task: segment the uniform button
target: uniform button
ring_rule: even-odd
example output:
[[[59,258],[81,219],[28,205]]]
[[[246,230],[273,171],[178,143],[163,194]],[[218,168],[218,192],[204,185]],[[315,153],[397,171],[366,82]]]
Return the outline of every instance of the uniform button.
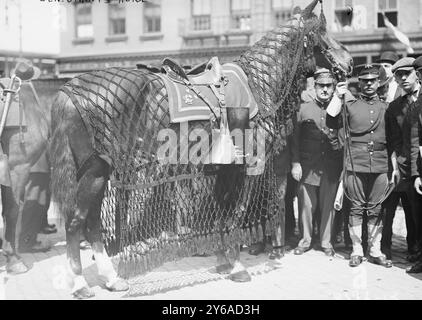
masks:
[[[373,124],[374,122],[375,121],[371,120],[370,123]]]
[[[375,111],[371,110],[370,113],[373,114],[374,112]]]
[[[371,101],[370,104],[371,105],[375,104]]]

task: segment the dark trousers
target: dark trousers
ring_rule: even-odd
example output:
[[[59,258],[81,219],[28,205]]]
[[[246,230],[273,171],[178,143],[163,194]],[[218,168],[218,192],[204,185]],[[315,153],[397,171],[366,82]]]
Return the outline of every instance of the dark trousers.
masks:
[[[287,173],[287,182],[285,200],[285,221],[286,225],[285,228],[286,234],[286,238],[294,236],[295,229],[296,227],[296,223],[294,213],[294,204],[293,200],[297,195],[297,186],[298,182],[292,177],[291,173]]]
[[[277,218],[275,220],[275,231],[272,240],[273,247],[281,247],[285,246],[286,228],[285,201],[285,197],[287,182],[287,175],[276,175],[276,193],[277,201],[278,205],[276,207],[278,211],[274,213]]]
[[[304,183],[300,183],[298,194],[298,202],[300,222],[301,232],[301,239],[299,243],[299,247],[308,248],[311,246],[314,223],[315,215],[319,206],[321,215],[320,229],[319,231],[320,235],[321,247],[325,249],[333,248],[332,247],[331,239],[334,228],[334,219],[335,217],[334,202],[338,185],[338,179],[330,179],[329,175],[322,174],[320,186],[315,186]]]
[[[50,203],[51,196],[49,187],[50,175],[49,173],[40,173],[30,173],[29,181],[26,187],[21,225],[21,231],[19,239],[19,248],[29,248],[33,246],[37,239],[37,235],[44,226],[45,220],[47,217],[47,213]]]
[[[346,182],[346,191],[351,198],[350,209],[349,224],[353,226],[362,224],[363,217],[366,212],[368,220],[375,223],[381,211],[382,206],[381,202],[374,206],[375,203],[380,201],[387,187],[388,179],[387,173],[356,173],[356,177],[349,171]]]
[[[416,194],[411,180],[402,180],[396,189],[397,191],[392,192],[383,205],[384,219],[384,225],[381,244],[383,251],[387,251],[391,250],[393,230],[393,222],[398,204],[400,200],[402,204],[405,215],[405,218],[407,234],[406,238],[407,242],[408,252],[411,254],[417,252],[416,225],[414,216],[418,215],[419,211],[421,208],[415,195]]]

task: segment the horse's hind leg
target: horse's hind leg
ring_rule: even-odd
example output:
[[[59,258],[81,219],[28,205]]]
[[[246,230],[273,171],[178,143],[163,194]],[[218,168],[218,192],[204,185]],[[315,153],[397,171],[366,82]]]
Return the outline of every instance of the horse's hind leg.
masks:
[[[94,296],[94,293],[89,289],[88,285],[82,275],[82,269],[80,257],[80,249],[79,244],[80,240],[81,230],[86,230],[91,229],[85,233],[91,239],[88,239],[91,243],[100,241],[100,230],[91,230],[93,227],[92,218],[88,226],[88,217],[92,206],[100,206],[108,174],[108,165],[101,159],[93,155],[84,162],[82,167],[83,173],[79,180],[76,192],[76,211],[74,215],[69,215],[66,222],[67,245],[68,249],[67,253],[69,261],[73,274],[74,282],[74,286],[71,293],[76,297],[82,299]]]
[[[125,291],[129,288],[126,281],[118,277],[116,272],[113,267],[111,260],[105,251],[101,234],[101,206],[104,195],[105,188],[109,174],[109,167],[107,163],[97,156],[93,156],[89,161],[89,168],[83,174],[80,180],[78,188],[78,195],[77,199],[79,214],[75,218],[84,220],[84,225],[86,225],[85,232],[86,239],[90,242],[98,269],[99,275],[106,279],[106,288],[112,291]]]

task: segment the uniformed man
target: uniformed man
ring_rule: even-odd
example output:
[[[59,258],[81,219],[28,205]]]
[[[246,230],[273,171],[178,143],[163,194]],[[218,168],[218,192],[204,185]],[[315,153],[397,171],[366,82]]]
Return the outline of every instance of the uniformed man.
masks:
[[[412,163],[415,164],[416,162],[417,170],[418,174],[414,178],[414,189],[417,193],[416,197],[417,197],[419,203],[421,202],[422,194],[422,159],[421,161],[422,153],[422,91],[420,88],[418,96],[415,104],[419,111],[417,120],[418,126],[418,141],[412,140],[412,148],[418,147],[419,152],[412,152]],[[415,224],[416,241],[418,242],[420,249],[422,246],[422,218],[421,213],[422,207],[420,207],[418,212],[415,210],[414,214]],[[418,77],[420,84],[422,81],[422,56],[416,59],[413,63],[414,68]],[[422,273],[422,255],[419,255],[416,264],[406,270],[409,273]]]
[[[342,166],[342,154],[336,139],[330,139],[337,136],[332,129],[326,128],[326,109],[334,93],[335,79],[328,69],[320,69],[314,74],[316,98],[312,101],[301,105],[297,117],[297,124],[293,133],[292,150],[292,177],[299,182],[298,195],[298,207],[300,218],[301,239],[293,254],[300,255],[311,249],[312,234],[316,211],[319,206],[321,215],[320,234],[321,247],[327,256],[334,256],[334,251],[331,241],[335,214],[334,202]]]
[[[335,93],[327,109],[327,126],[336,129],[342,126],[342,115],[346,120],[347,125],[345,129],[349,136],[346,140],[344,148],[348,151],[345,176],[345,190],[347,197],[351,199],[349,221],[349,231],[352,242],[353,250],[349,263],[352,268],[362,264],[364,254],[362,246],[362,231],[364,214],[367,214],[367,222],[369,257],[370,262],[387,267],[391,267],[391,261],[388,261],[381,251],[380,241],[381,243],[382,222],[380,218],[381,204],[385,197],[389,184],[388,173],[388,158],[384,116],[388,105],[384,102],[380,101],[377,92],[379,84],[379,69],[371,65],[366,65],[359,74],[359,84],[361,91],[359,99],[345,99],[345,109],[342,114],[342,99],[348,91],[346,82],[338,83]]]
[[[419,250],[416,239],[415,221],[413,216],[418,214],[422,208],[416,192],[413,187],[414,181],[418,175],[416,161],[412,161],[412,154],[419,154],[418,137],[417,116],[419,109],[415,103],[421,87],[415,71],[412,65],[415,59],[410,57],[406,57],[396,62],[393,67],[394,75],[400,89],[406,94],[391,102],[386,113],[386,131],[389,143],[387,147],[392,160],[393,172],[399,172],[401,179],[394,191],[385,202],[383,206],[385,210],[385,220],[382,241],[382,251],[386,254],[387,259],[391,259],[392,227],[395,213],[399,200],[401,200],[405,215],[407,234],[408,257],[406,258],[411,262],[416,262]]]

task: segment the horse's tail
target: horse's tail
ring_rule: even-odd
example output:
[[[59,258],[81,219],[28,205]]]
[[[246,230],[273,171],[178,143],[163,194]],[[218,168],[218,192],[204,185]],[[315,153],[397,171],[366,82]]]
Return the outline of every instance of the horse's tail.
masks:
[[[66,112],[70,108],[76,108],[64,92],[60,91],[52,106],[51,116],[52,122],[52,136],[50,142],[49,151],[52,169],[51,176],[51,187],[53,199],[57,205],[61,215],[66,219],[73,216],[76,208],[76,195],[77,187],[76,164],[71,149],[67,133]]]

